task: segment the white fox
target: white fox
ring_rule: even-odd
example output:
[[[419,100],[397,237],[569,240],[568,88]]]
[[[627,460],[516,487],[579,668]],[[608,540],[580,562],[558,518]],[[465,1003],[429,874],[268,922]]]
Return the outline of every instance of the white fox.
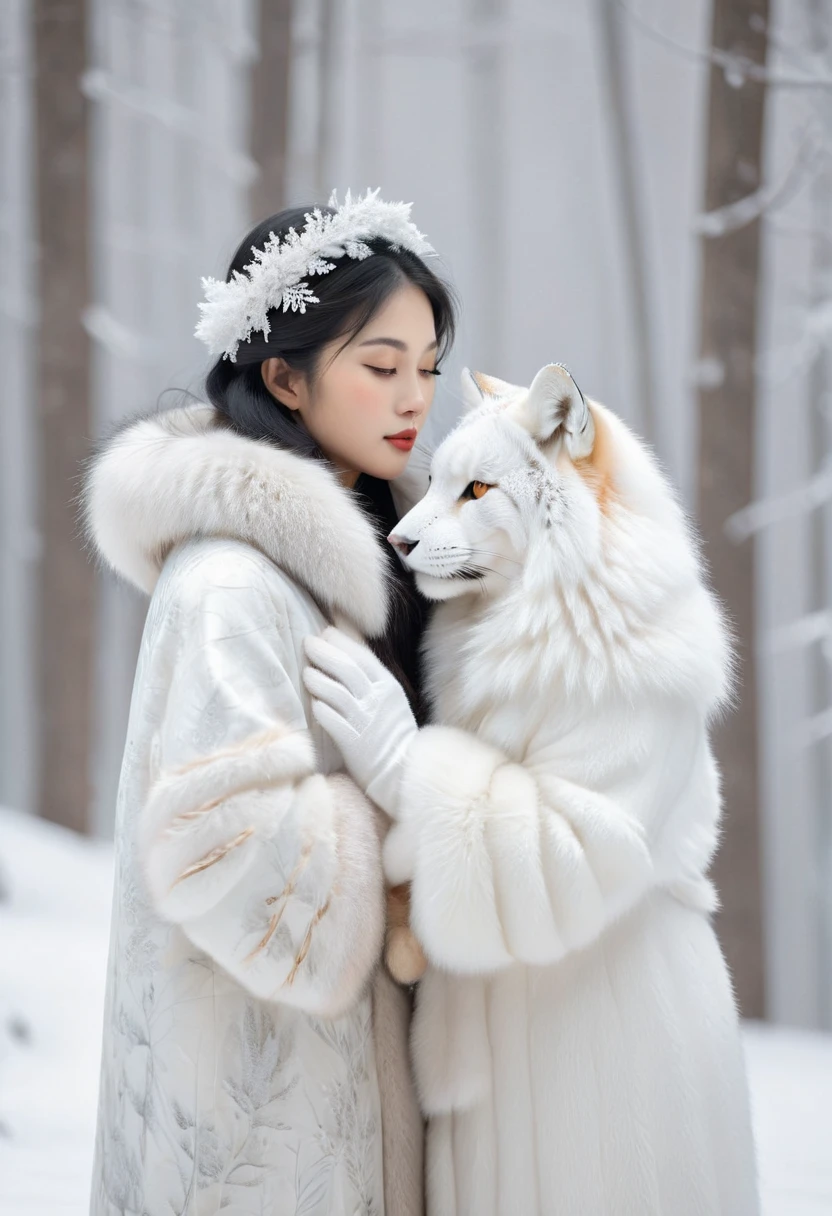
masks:
[[[425,645],[433,724],[418,732],[407,752],[397,818],[384,847],[390,883],[411,882],[411,924],[431,963],[418,990],[413,1062],[428,1127],[429,1216],[748,1216],[759,1211],[746,1083],[731,983],[709,917],[716,900],[706,874],[718,838],[720,783],[708,740],[708,723],[727,698],[731,652],[720,611],[703,580],[697,547],[674,495],[648,451],[613,413],[584,398],[563,366],[543,368],[528,391],[480,375],[464,377],[474,408],[436,451],[428,495],[399,522],[392,537],[425,595],[440,602]]]

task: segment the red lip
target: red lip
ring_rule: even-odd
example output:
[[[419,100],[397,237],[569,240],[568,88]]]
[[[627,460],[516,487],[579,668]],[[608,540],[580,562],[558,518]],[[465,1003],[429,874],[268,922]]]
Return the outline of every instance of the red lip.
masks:
[[[418,433],[414,428],[410,428],[399,433],[385,437],[387,441],[400,450],[406,451],[410,451],[415,443]]]

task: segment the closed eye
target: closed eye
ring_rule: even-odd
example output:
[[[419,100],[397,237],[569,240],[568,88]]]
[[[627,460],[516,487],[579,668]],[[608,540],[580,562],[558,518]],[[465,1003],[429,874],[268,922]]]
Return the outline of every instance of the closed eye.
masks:
[[[371,365],[364,365],[367,369],[381,376],[389,377],[397,375],[397,369],[393,368],[384,368]],[[437,377],[441,375],[441,371],[437,368],[427,369],[428,368],[420,369],[420,374],[424,376]]]
[[[482,498],[490,489],[495,488],[493,485],[475,480],[468,485],[460,496],[460,500],[470,500]]]

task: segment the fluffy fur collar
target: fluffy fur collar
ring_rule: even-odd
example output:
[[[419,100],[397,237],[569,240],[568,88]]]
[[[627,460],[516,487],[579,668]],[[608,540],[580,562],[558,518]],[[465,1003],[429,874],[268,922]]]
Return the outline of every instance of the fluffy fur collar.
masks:
[[[388,599],[385,555],[372,524],[352,496],[326,467],[218,426],[212,406],[196,404],[135,420],[110,439],[91,463],[86,481],[83,509],[87,534],[105,563],[144,592],[151,594],[167,555],[175,545],[196,536],[234,538],[256,547],[311,593],[324,609],[345,614],[367,636],[376,636],[384,629]]]

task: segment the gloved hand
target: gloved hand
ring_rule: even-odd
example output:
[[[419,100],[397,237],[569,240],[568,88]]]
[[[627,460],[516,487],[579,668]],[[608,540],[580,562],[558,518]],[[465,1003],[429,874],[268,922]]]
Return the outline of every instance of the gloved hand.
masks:
[[[368,647],[353,640],[336,628],[330,627],[319,637],[307,637],[304,649],[311,665],[304,668],[303,681],[312,698],[312,714],[339,748],[348,771],[367,796],[393,818],[397,815],[400,782],[407,752],[418,728],[405,693],[397,680]]]

